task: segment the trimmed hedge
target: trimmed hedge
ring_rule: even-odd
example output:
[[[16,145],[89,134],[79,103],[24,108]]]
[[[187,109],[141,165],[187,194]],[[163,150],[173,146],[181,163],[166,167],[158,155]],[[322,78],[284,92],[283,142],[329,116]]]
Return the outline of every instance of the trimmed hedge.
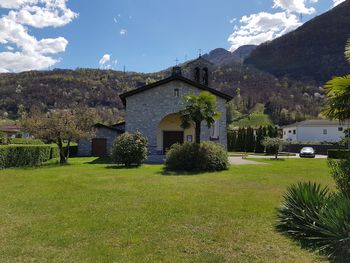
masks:
[[[15,167],[34,166],[38,166],[47,161],[50,160],[52,153],[52,145],[7,145],[5,146],[0,146],[0,169]]]
[[[44,142],[39,139],[25,138],[8,138],[9,144],[22,145],[44,145]]]
[[[328,150],[328,158],[333,159],[343,159],[350,158],[350,150],[348,149],[331,149],[333,150]]]
[[[199,145],[199,144],[188,142],[183,143],[185,144],[177,144],[173,145],[167,153],[166,157],[166,161],[165,165],[167,170],[174,171],[219,171],[228,169],[229,166],[227,153],[221,146],[212,142],[204,142]]]

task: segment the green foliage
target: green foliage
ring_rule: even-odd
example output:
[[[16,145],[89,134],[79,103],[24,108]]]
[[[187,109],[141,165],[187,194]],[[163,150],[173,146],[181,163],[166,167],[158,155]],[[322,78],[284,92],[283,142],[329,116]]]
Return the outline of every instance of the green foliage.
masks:
[[[204,120],[209,128],[214,124],[216,120],[220,118],[221,113],[217,111],[217,107],[216,96],[210,93],[211,92],[203,91],[198,96],[190,95],[184,96],[183,101],[183,105],[184,109],[180,110],[179,113],[181,117],[181,126],[185,129],[190,127],[191,123],[195,123],[196,137],[195,143],[200,143],[201,124]]]
[[[350,150],[346,149],[331,149],[329,150],[328,151],[328,158],[333,159],[342,159],[349,158],[350,156]]]
[[[9,144],[24,145],[43,145],[44,143],[43,141],[39,139],[25,138],[10,138],[9,140]]]
[[[271,153],[275,155],[275,159],[278,159],[278,154],[279,150],[282,146],[286,145],[286,142],[282,139],[275,137],[276,138],[267,137],[262,141],[262,145],[266,147],[266,149],[270,149]]]
[[[122,164],[128,167],[134,165],[139,166],[146,160],[147,156],[147,144],[148,146],[147,139],[140,133],[138,132],[134,134],[126,133],[121,135],[117,138],[113,144],[112,151],[112,161],[117,164]]]
[[[7,137],[6,133],[1,131],[0,132],[0,145],[4,145],[8,144],[9,139]]]
[[[165,165],[167,170],[174,171],[219,171],[228,169],[229,166],[227,153],[221,146],[212,142],[204,142],[200,144],[188,142],[183,143],[185,144],[177,144],[173,145],[167,153]]]
[[[338,262],[347,262],[350,257],[350,199],[342,195],[330,195],[327,187],[322,187],[318,184],[304,183],[300,183],[297,185],[292,185],[284,196],[283,206],[278,211],[279,222],[276,229],[301,242],[303,246],[317,250],[326,255],[331,261]]]
[[[34,166],[38,166],[47,161],[50,160],[51,154],[51,145],[7,145],[5,146],[0,146],[0,169],[12,167]]]
[[[328,162],[331,169],[331,174],[336,183],[337,188],[343,195],[348,197],[349,199],[350,197],[350,155],[345,159],[337,160],[331,159],[330,158]]]
[[[261,126],[269,126],[273,124],[268,114],[254,112],[250,114],[241,118],[236,118],[232,124],[229,126],[234,127],[246,128],[248,127],[257,128]]]
[[[324,108],[323,112],[327,117],[340,120],[345,121],[350,119],[350,74],[342,77],[335,77],[331,80],[326,83],[325,89],[328,99]]]

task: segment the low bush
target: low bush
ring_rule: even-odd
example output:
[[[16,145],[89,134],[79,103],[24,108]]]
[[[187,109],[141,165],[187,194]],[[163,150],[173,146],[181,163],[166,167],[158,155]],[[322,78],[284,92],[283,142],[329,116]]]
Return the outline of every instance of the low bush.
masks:
[[[300,183],[297,185],[292,185],[288,190],[284,197],[283,205],[278,211],[279,222],[276,228],[281,232],[291,237],[300,242],[304,246],[319,251],[324,254],[333,262],[349,262],[350,254],[350,199],[342,194],[333,194],[329,193],[328,188],[324,188],[317,184],[305,183]]]
[[[348,149],[330,149],[332,150],[328,150],[328,158],[333,159],[344,159],[350,157],[350,150]]]
[[[177,144],[173,145],[167,153],[165,165],[167,170],[174,171],[219,171],[228,169],[229,166],[227,153],[221,146],[215,143],[211,142],[204,142],[199,145],[199,144],[188,142],[183,143],[185,144]]]
[[[147,139],[140,133],[138,132],[134,134],[126,133],[121,135],[117,138],[113,144],[111,158],[114,163],[118,164],[122,164],[128,167],[134,165],[138,166],[142,164],[146,160],[147,156]]]
[[[8,168],[12,167],[35,166],[41,165],[43,163],[49,160],[51,155],[51,145],[7,145],[5,146],[0,146],[0,169]]]
[[[331,169],[331,174],[336,183],[336,186],[339,191],[344,195],[350,198],[350,157],[347,157],[349,158],[337,160],[331,159],[328,161],[328,163]]]

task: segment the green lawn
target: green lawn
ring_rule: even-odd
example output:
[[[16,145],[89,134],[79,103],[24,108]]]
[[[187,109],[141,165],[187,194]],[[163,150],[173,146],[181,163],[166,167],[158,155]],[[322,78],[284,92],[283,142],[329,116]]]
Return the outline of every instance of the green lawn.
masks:
[[[107,164],[88,164],[92,159],[77,158],[71,160],[71,165],[61,167],[55,166],[33,169],[10,169],[0,171],[0,262],[299,262],[322,262],[318,256],[300,248],[294,243],[274,230],[275,210],[279,205],[286,187],[292,183],[310,180],[332,185],[325,160],[309,160],[291,159],[284,161],[262,160],[270,165],[257,165],[235,166],[226,172],[195,175],[163,175],[162,166],[147,165],[136,169],[115,169]]]

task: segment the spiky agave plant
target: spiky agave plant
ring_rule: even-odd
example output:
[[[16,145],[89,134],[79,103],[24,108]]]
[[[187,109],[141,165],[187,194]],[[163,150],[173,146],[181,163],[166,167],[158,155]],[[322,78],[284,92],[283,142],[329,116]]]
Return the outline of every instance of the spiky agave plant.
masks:
[[[300,242],[305,247],[316,250],[325,255],[332,261],[341,263],[350,262],[350,199],[342,194],[335,195],[330,193],[327,187],[322,187],[321,185],[313,183],[299,183],[288,188],[287,192],[284,196],[283,206],[278,211],[278,220],[277,229],[281,232]]]
[[[300,183],[290,186],[284,196],[284,200],[281,208],[278,209],[278,221],[277,228],[279,231],[288,235],[295,239],[299,240],[302,244],[308,246],[310,236],[314,236],[314,225],[319,219],[319,212],[326,206],[329,199],[329,191],[327,187],[323,187],[319,184],[308,182],[310,183]]]
[[[321,211],[318,218],[313,227],[313,235],[307,238],[311,244],[312,242],[312,247],[318,250],[323,254],[327,255],[329,259],[333,262],[343,263],[350,262],[350,199],[342,194],[338,194],[333,196],[329,201],[327,206],[324,207]]]

